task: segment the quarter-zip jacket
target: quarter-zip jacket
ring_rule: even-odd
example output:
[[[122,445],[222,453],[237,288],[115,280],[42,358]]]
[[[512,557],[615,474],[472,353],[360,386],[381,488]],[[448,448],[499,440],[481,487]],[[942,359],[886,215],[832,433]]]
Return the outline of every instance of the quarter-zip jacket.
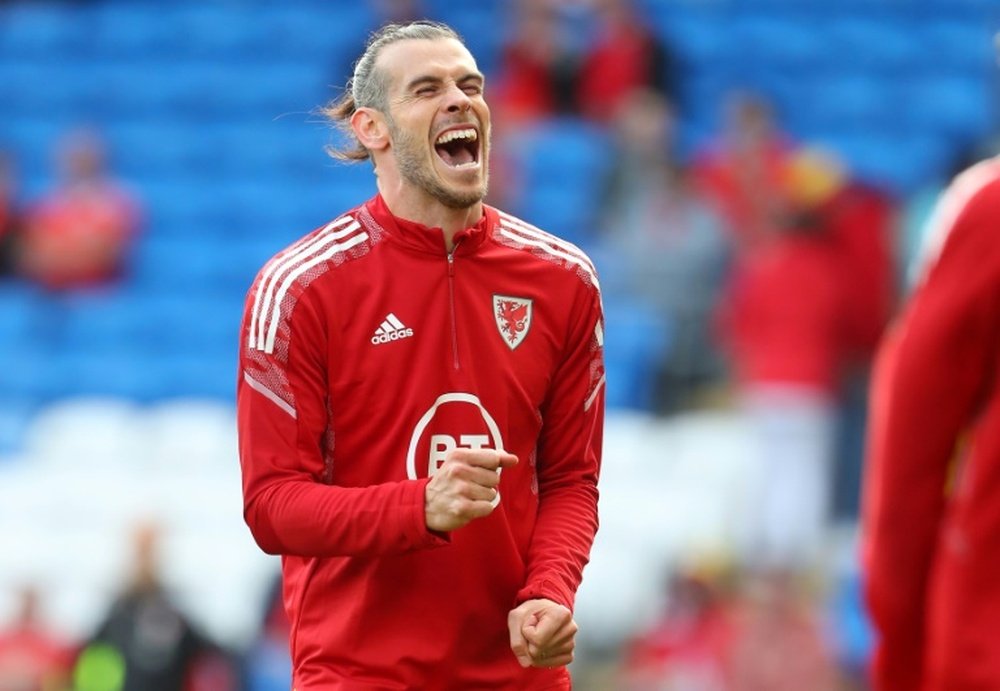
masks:
[[[1000,157],[977,164],[958,177],[940,199],[932,227],[925,275],[880,348],[872,383],[862,528],[866,599],[879,636],[872,667],[874,687],[880,691],[975,691],[1000,688],[1000,377]]]
[[[521,669],[509,648],[507,613],[520,602],[544,596],[571,608],[597,527],[597,487],[603,426],[603,321],[598,281],[591,261],[576,247],[487,205],[478,225],[459,232],[449,255],[442,231],[393,217],[378,195],[277,254],[258,275],[248,295],[241,336],[238,417],[245,518],[260,548],[282,556],[284,602],[292,622],[291,643],[296,691],[336,689],[542,689],[570,687],[567,670]],[[447,534],[430,532],[425,525],[424,488],[449,448],[505,448],[521,461],[501,474],[499,504],[492,514]]]

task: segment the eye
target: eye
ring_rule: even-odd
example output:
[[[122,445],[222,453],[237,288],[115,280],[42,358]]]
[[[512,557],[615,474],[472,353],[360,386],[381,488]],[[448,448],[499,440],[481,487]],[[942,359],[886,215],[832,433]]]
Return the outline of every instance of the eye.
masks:
[[[464,92],[469,95],[477,95],[482,93],[482,86],[475,84],[467,84],[462,87]]]

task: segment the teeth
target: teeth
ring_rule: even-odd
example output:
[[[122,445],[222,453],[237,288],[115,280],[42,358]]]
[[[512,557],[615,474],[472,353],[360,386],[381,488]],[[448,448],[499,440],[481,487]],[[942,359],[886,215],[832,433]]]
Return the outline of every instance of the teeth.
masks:
[[[476,130],[472,128],[467,129],[453,130],[441,134],[436,140],[436,144],[444,144],[457,139],[466,139],[471,141],[475,141],[478,139]]]

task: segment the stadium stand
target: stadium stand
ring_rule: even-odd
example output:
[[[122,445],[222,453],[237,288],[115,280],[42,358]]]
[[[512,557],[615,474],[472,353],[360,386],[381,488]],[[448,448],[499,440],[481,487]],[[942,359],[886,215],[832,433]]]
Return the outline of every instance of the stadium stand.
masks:
[[[171,3],[104,1],[70,3],[13,1],[0,4],[0,145],[15,154],[24,197],[33,198],[47,183],[51,145],[69,126],[92,122],[108,136],[114,169],[144,202],[146,223],[125,282],[110,290],[77,296],[51,296],[15,280],[0,284],[0,393],[0,552],[0,588],[34,577],[54,596],[53,609],[70,632],[81,635],[99,614],[93,593],[109,595],[122,568],[124,524],[146,512],[171,517],[171,582],[182,585],[181,597],[218,637],[244,645],[256,624],[246,599],[263,596],[275,564],[258,553],[242,525],[232,415],[239,308],[255,272],[269,255],[375,190],[368,169],[336,166],[321,149],[337,139],[314,112],[343,83],[360,41],[379,19],[367,2],[177,0]],[[881,3],[876,12],[867,0],[716,0],[643,0],[637,3],[653,30],[682,58],[682,146],[688,151],[716,126],[718,100],[730,87],[752,85],[774,99],[792,135],[829,144],[859,176],[901,195],[911,194],[946,173],[956,151],[989,135],[997,114],[990,32],[999,17],[992,0],[919,0]],[[717,547],[736,530],[746,431],[727,416],[652,422],[649,368],[671,341],[669,326],[619,288],[624,268],[606,248],[593,247],[605,284],[610,421],[607,454],[617,460],[605,472],[605,521],[579,602],[581,617],[602,623],[583,630],[595,646],[611,646],[630,632],[661,585],[654,574],[685,551]],[[572,119],[544,122],[514,137],[526,195],[512,211],[589,249],[607,134]],[[457,3],[435,0],[428,11],[464,32],[487,74],[496,64],[506,18],[504,1]],[[856,618],[857,596],[848,582],[837,603],[850,634],[852,662],[864,656],[864,630]],[[54,582],[69,567],[74,578]],[[203,588],[182,590],[199,579]]]

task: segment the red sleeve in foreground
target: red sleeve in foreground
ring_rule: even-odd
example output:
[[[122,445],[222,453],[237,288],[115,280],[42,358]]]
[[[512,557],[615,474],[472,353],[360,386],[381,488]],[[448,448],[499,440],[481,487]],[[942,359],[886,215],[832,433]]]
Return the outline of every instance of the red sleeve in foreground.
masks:
[[[980,188],[956,214],[937,261],[900,320],[883,343],[873,379],[863,511],[865,594],[879,637],[873,668],[874,685],[881,691],[919,689],[923,648],[927,582],[937,544],[946,500],[946,481],[958,440],[974,416],[997,349],[997,289],[1000,266],[995,232],[1000,213],[1000,184],[994,182]]]

